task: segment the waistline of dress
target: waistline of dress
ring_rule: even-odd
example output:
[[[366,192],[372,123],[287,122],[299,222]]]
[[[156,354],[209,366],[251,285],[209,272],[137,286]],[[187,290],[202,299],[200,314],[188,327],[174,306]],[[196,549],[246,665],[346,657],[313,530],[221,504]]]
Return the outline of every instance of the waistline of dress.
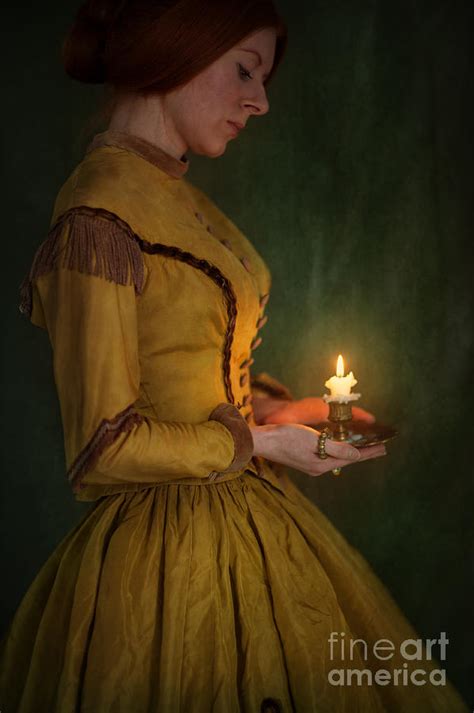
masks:
[[[152,488],[163,486],[186,485],[210,487],[225,482],[231,481],[244,476],[251,476],[269,483],[283,494],[285,494],[284,482],[277,475],[265,459],[254,456],[247,466],[237,471],[228,473],[219,473],[212,481],[205,478],[181,478],[149,483],[127,483],[112,485],[89,484],[75,494],[75,500],[80,501],[95,501],[101,498],[125,493],[136,492]]]

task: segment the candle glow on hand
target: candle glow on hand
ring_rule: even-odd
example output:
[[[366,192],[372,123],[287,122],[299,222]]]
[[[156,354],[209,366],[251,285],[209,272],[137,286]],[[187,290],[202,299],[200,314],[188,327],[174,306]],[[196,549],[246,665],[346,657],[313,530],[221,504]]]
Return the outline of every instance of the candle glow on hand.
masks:
[[[330,389],[331,393],[330,396],[333,398],[355,396],[356,395],[351,394],[351,387],[357,384],[357,380],[354,378],[352,370],[347,376],[344,376],[344,364],[342,355],[339,355],[337,360],[336,375],[331,377],[330,379],[325,382],[325,386]]]

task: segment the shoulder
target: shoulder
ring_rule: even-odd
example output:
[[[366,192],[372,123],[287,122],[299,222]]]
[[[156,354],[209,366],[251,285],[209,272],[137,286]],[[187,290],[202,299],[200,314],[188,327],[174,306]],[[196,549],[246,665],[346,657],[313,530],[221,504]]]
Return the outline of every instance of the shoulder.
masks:
[[[70,209],[62,214],[50,229],[46,237],[36,250],[31,265],[20,286],[20,311],[31,318],[34,306],[34,285],[36,281],[60,270],[66,269],[101,278],[107,282],[125,286],[133,286],[137,295],[142,294],[148,275],[148,270],[135,236],[130,230],[118,217],[103,210],[84,207]]]
[[[100,208],[115,214],[128,223],[133,224],[140,216],[149,221],[155,218],[165,222],[171,220],[176,210],[176,203],[173,196],[173,184],[176,180],[136,154],[114,146],[101,146],[88,152],[75,168],[61,187],[56,197],[50,226],[55,224],[61,216],[70,209],[85,206],[91,208]]]

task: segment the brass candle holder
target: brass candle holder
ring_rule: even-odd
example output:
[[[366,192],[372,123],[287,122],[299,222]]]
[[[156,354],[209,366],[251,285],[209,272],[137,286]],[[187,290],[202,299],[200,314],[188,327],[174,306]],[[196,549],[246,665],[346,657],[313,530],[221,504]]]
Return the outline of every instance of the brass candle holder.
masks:
[[[345,425],[347,422],[352,421],[352,408],[349,401],[344,402],[326,399],[329,404],[329,413],[328,420],[335,424],[332,432],[334,440],[341,442],[348,440],[349,433]],[[341,474],[341,468],[332,468],[332,473],[337,476]]]
[[[328,421],[317,424],[316,429],[320,431],[324,428],[328,428],[332,434],[328,437],[340,442],[345,441],[356,448],[360,448],[386,442],[399,433],[395,428],[377,423],[369,424],[364,421],[354,421],[351,402],[358,399],[360,394],[351,394],[340,399],[326,394],[322,396],[329,406]],[[332,469],[333,475],[340,475],[341,468]]]
[[[347,440],[348,434],[345,423],[352,420],[352,408],[350,402],[345,403],[336,401],[329,401],[329,414],[328,419],[336,425],[333,431],[333,438],[338,441],[343,441]]]
[[[346,441],[352,446],[359,448],[370,446],[379,443],[384,443],[395,436],[397,432],[393,427],[376,424],[369,424],[364,421],[353,421],[351,402],[359,399],[361,394],[351,392],[351,387],[358,383],[351,371],[348,375],[344,376],[344,362],[341,354],[337,361],[336,374],[324,383],[331,390],[331,394],[324,394],[322,398],[329,406],[328,422],[317,424],[316,429],[320,431],[324,429],[331,433],[330,437],[339,442]],[[339,475],[342,468],[336,468],[332,470],[334,475]]]

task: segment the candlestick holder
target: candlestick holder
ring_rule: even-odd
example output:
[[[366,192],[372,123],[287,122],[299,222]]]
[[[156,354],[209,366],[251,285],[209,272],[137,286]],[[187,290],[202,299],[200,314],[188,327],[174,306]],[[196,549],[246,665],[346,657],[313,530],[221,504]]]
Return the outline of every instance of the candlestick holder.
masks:
[[[394,427],[376,423],[371,424],[360,420],[353,420],[351,401],[358,399],[361,394],[352,394],[341,397],[333,397],[326,394],[322,397],[329,405],[328,421],[321,422],[314,427],[320,432],[323,428],[328,428],[333,439],[340,442],[344,441],[357,448],[361,448],[386,442],[396,436],[398,432]],[[340,475],[341,468],[333,469],[334,475]]]
[[[333,438],[338,441],[343,441],[347,440],[348,432],[345,423],[352,420],[352,408],[350,402],[345,402],[331,401],[329,404],[329,414],[328,418],[334,425],[333,434]]]
[[[342,402],[340,401],[332,400],[326,399],[329,403],[329,413],[328,420],[334,423],[333,436],[334,440],[339,441],[346,441],[349,433],[345,425],[345,423],[352,420],[352,408],[349,401]],[[332,473],[337,476],[341,474],[341,468],[332,468]],[[359,396],[354,394],[354,397]]]

